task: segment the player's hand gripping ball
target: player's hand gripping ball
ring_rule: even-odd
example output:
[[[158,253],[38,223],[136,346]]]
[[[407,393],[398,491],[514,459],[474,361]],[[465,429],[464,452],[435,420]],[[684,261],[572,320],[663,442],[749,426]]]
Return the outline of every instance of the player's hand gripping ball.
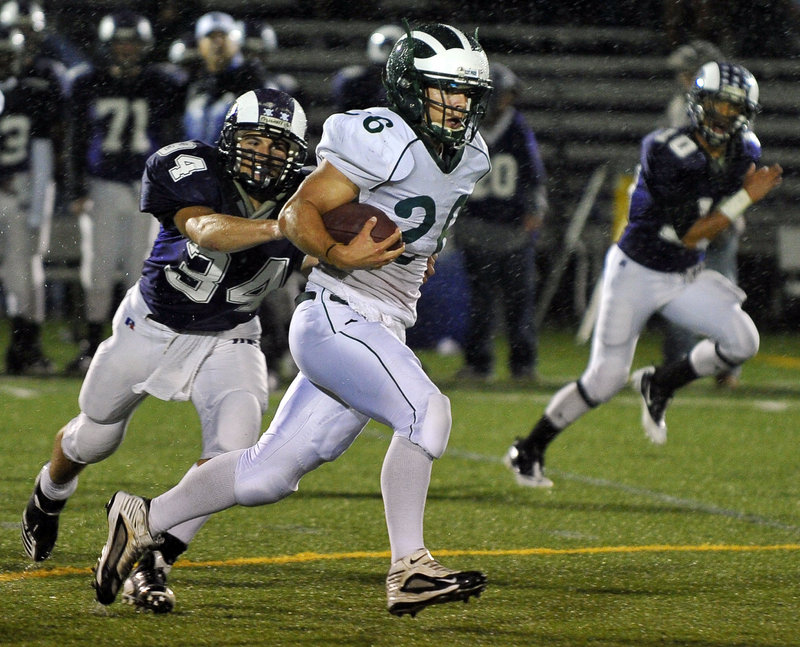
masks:
[[[334,240],[340,243],[347,244],[359,233],[368,219],[374,216],[377,221],[371,233],[372,239],[376,242],[380,242],[394,233],[397,227],[395,223],[381,210],[376,207],[363,203],[354,203],[350,202],[335,208],[322,215],[323,222]],[[401,246],[402,238],[388,249],[393,250]]]

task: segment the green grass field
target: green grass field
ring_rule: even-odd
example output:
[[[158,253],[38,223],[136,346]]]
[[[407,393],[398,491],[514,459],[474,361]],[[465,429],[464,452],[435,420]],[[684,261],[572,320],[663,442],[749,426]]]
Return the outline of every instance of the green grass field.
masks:
[[[0,644],[41,646],[362,645],[622,646],[759,647],[800,645],[800,484],[797,452],[800,429],[800,338],[789,335],[765,335],[760,354],[745,367],[742,386],[734,392],[720,391],[708,380],[681,391],[668,412],[670,435],[666,447],[651,446],[639,428],[639,401],[630,389],[585,416],[554,442],[548,454],[548,473],[556,483],[551,492],[518,488],[500,458],[515,436],[526,433],[556,388],[579,375],[588,357],[588,347],[575,346],[569,332],[546,330],[541,337],[540,384],[524,388],[504,380],[482,388],[452,381],[461,360],[420,352],[427,369],[453,401],[454,425],[447,454],[435,464],[426,517],[427,547],[448,566],[484,569],[491,582],[481,599],[427,609],[414,618],[395,618],[386,613],[384,585],[388,547],[379,488],[380,465],[390,435],[385,427],[373,423],[342,458],[305,477],[297,494],[271,507],[226,510],[210,520],[169,578],[178,599],[173,615],[144,614],[118,602],[105,608],[95,602],[89,572],[106,538],[104,503],[117,488],[152,497],[176,482],[194,459],[199,444],[196,417],[191,405],[148,400],[135,416],[124,444],[112,458],[86,470],[62,517],[61,534],[53,558],[39,565],[28,564],[20,543],[18,523],[36,472],[49,455],[55,431],[77,412],[78,379],[0,379]],[[48,349],[62,365],[76,351],[57,329],[49,330]],[[635,367],[659,359],[656,336],[643,338]],[[3,324],[0,341],[5,349],[7,326]]]

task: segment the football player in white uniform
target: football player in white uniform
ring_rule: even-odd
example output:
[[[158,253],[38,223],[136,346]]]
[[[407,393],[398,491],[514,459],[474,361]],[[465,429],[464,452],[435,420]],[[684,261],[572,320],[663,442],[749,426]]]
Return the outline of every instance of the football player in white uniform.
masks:
[[[681,129],[660,129],[644,137],[629,213],[629,222],[618,243],[610,248],[605,263],[601,300],[589,364],[581,377],[557,392],[528,436],[512,444],[504,459],[521,486],[550,487],[553,483],[543,473],[545,447],[565,428],[589,410],[610,399],[626,384],[638,338],[648,319],[656,313],[705,337],[684,357],[661,366],[641,368],[630,377],[633,387],[642,396],[642,424],[649,439],[658,445],[666,442],[665,410],[675,390],[698,378],[729,370],[751,358],[758,351],[759,337],[754,322],[740,307],[746,296],[737,286],[716,271],[702,269],[703,252],[708,242],[736,223],[749,205],[762,199],[781,182],[782,168],[778,165],[755,168],[761,156],[761,145],[749,126],[758,108],[758,85],[752,74],[740,65],[712,62],[703,65],[694,81],[690,98],[692,124]]]
[[[432,257],[444,244],[445,236],[477,181],[490,170],[487,148],[478,131],[491,87],[487,58],[476,39],[442,23],[418,26],[399,39],[387,61],[385,79],[391,108],[376,107],[334,115],[327,120],[317,152],[319,164],[280,213],[281,228],[300,249],[322,261],[311,273],[305,292],[300,295],[290,328],[290,347],[300,371],[284,397],[269,428],[254,447],[219,456],[187,474],[178,486],[150,501],[119,491],[108,504],[109,540],[97,564],[94,584],[99,602],[109,604],[137,558],[169,525],[240,504],[250,506],[275,502],[295,491],[302,475],[343,454],[372,417],[395,431],[380,473],[392,557],[386,583],[389,613],[412,614],[431,604],[467,599],[483,591],[487,578],[480,571],[457,571],[444,567],[429,554],[423,541],[423,517],[433,460],[444,453],[451,426],[450,402],[425,374],[417,357],[404,343],[405,329],[414,323],[416,302]],[[352,200],[380,207],[400,228],[380,244],[371,240],[371,220],[349,244],[336,243],[323,226],[321,214]],[[403,246],[389,251],[402,234]]]

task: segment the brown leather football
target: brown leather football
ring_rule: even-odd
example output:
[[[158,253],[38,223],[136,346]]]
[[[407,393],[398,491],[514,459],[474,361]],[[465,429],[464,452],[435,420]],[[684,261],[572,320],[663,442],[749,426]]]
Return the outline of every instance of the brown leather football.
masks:
[[[322,215],[323,221],[328,231],[337,242],[347,244],[359,233],[368,219],[374,216],[378,219],[371,233],[374,242],[380,242],[391,235],[398,226],[381,210],[376,207],[363,203],[350,203],[341,205]],[[402,242],[398,241],[388,249],[397,249]]]

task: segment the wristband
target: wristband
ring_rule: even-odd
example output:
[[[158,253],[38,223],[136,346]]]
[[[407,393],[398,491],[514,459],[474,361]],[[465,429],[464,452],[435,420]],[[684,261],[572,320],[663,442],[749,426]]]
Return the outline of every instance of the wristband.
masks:
[[[336,242],[332,243],[327,249],[324,254],[324,257],[329,260],[328,254],[334,247],[341,244],[342,243]]]
[[[753,200],[745,189],[742,188],[719,205],[716,210],[725,216],[732,224],[741,217],[746,208],[752,204]]]

